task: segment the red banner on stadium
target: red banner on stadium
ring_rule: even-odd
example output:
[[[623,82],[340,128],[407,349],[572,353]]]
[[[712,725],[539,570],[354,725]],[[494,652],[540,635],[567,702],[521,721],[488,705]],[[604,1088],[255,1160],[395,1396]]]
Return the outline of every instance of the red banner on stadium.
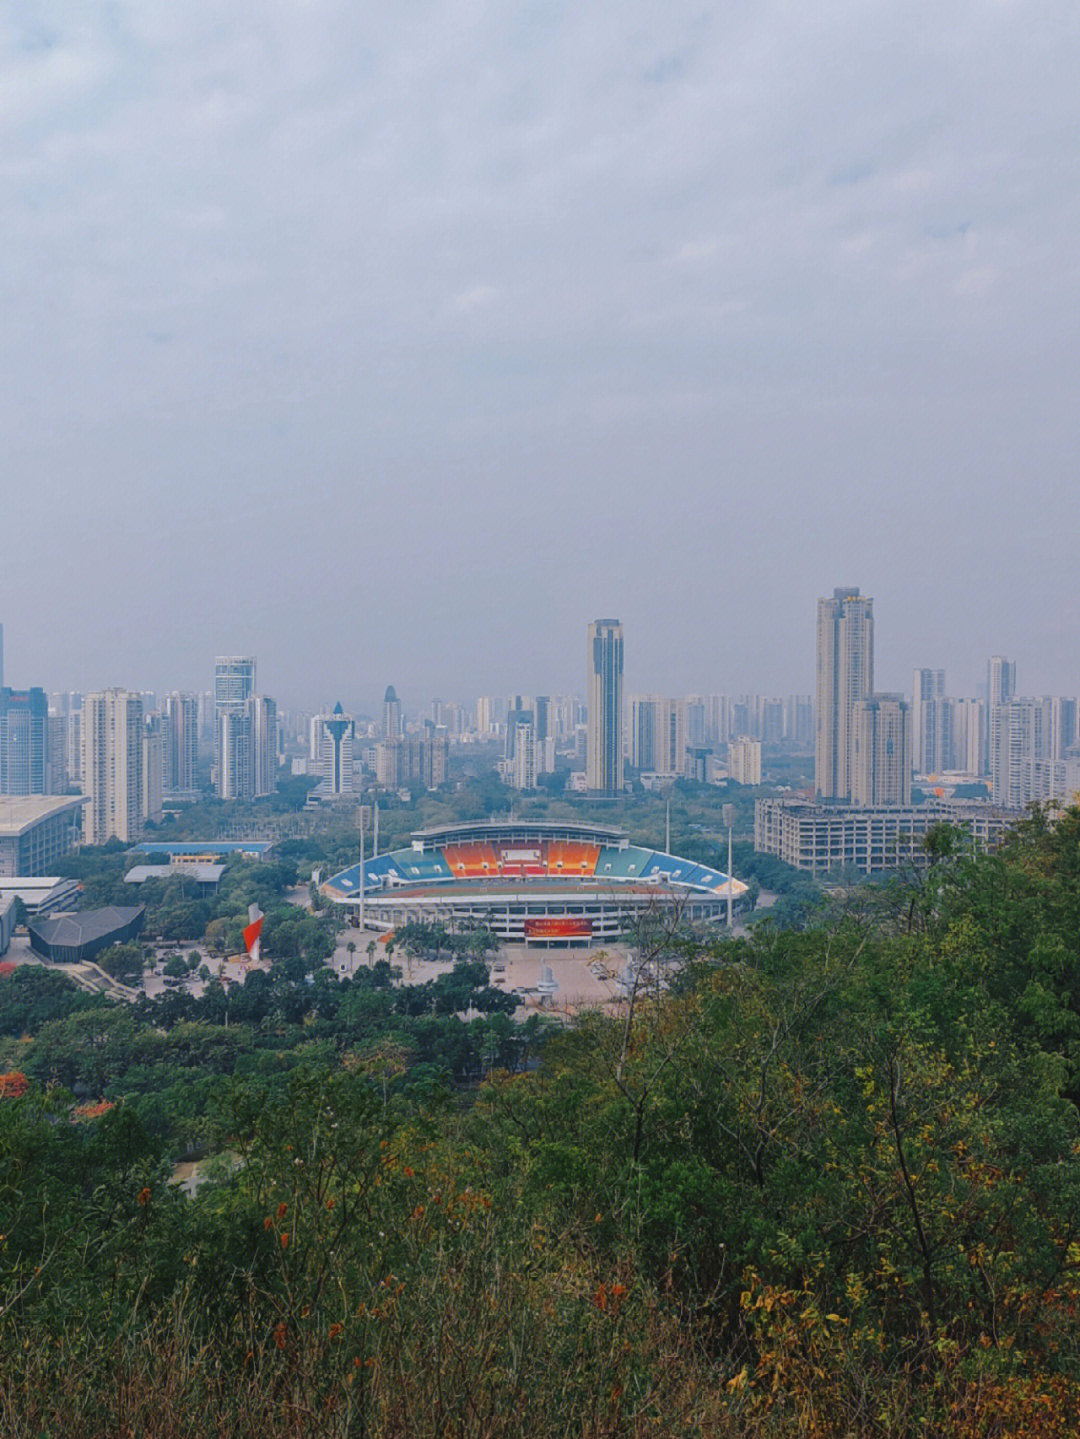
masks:
[[[590,918],[575,918],[543,917],[541,918],[525,918],[524,929],[526,938],[592,937],[593,923]]]

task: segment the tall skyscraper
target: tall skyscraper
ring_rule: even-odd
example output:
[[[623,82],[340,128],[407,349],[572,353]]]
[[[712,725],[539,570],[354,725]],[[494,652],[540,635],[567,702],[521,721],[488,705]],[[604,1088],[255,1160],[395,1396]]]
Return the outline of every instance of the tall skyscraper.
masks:
[[[82,752],[82,787],[89,800],[84,817],[84,838],[89,844],[101,845],[113,837],[125,843],[133,842],[141,835],[145,811],[144,774],[145,727],[142,700],[137,693],[113,689],[87,695],[83,703],[81,732]]]
[[[268,696],[253,695],[248,698],[245,708],[249,721],[251,740],[251,759],[250,763],[252,798],[259,798],[274,794],[276,790],[278,771],[278,722],[276,701]]]
[[[395,688],[392,684],[387,686],[384,697],[383,712],[383,734],[385,739],[399,739],[402,734],[402,720],[401,705]]]
[[[873,600],[860,595],[858,588],[836,588],[832,597],[819,599],[817,615],[815,741],[815,786],[819,797],[849,799],[852,794],[852,724],[855,705],[873,693]]]
[[[1051,701],[1049,757],[1055,760],[1063,759],[1075,749],[1077,741],[1077,730],[1078,708],[1076,699],[1067,697],[1053,697]]]
[[[165,742],[165,726],[163,717],[159,714],[146,714],[144,697],[145,725],[143,743],[143,819],[158,823],[163,819],[163,809]]]
[[[0,794],[29,796],[48,793],[50,776],[49,751],[48,701],[44,689],[15,690],[5,687],[0,689]]]
[[[318,764],[326,792],[333,797],[350,794],[353,788],[353,745],[355,733],[355,723],[352,717],[345,714],[339,701],[330,715],[320,717],[320,740]]]
[[[66,794],[70,780],[67,749],[68,735],[68,715],[57,713],[50,707],[47,723],[47,793],[55,795]]]
[[[164,733],[165,746],[164,765],[164,788],[167,793],[189,793],[197,788],[197,771],[199,718],[198,697],[195,693],[174,692],[166,697]]]
[[[69,709],[66,718],[67,731],[66,750],[66,765],[69,784],[81,785],[82,777],[82,745],[81,738],[82,716],[82,698],[80,694],[78,707]]]
[[[518,791],[531,791],[537,787],[537,744],[534,724],[528,720],[517,722],[514,728],[514,748],[510,768],[512,787]],[[528,710],[521,713],[532,714]]]
[[[1016,696],[1016,663],[996,654],[988,660],[987,687],[987,705],[989,711],[997,704],[1007,703]]]
[[[250,656],[216,656],[215,664],[214,702],[218,716],[224,709],[241,709],[247,700],[255,691],[256,659]]]
[[[250,800],[254,793],[251,714],[246,707],[241,709],[227,708],[221,711],[218,722],[216,792],[220,798],[228,800]]]
[[[214,702],[215,712],[216,790],[220,798],[252,798],[254,779],[251,770],[251,733],[250,716],[246,716],[245,707],[255,691],[256,661],[252,656],[216,656],[215,663]]]
[[[610,794],[621,792],[624,786],[623,723],[623,633],[621,623],[615,619],[598,619],[588,626],[587,667],[587,788],[597,793]]]

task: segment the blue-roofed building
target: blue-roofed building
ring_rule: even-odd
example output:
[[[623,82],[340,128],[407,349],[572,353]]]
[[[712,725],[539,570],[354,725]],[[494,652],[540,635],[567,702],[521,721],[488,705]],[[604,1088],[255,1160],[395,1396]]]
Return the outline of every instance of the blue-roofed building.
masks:
[[[168,842],[146,841],[133,846],[131,852],[135,854],[162,857],[173,864],[187,860],[199,860],[208,862],[238,856],[262,859],[272,850],[274,842],[269,840],[248,840],[234,841],[217,840],[213,841],[176,841]]]

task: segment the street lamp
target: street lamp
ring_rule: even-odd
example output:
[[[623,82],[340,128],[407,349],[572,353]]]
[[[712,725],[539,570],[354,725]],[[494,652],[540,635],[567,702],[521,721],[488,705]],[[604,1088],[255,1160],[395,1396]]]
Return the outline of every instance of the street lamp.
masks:
[[[727,803],[722,806],[722,819],[728,830],[727,885],[727,925],[730,933],[732,925],[733,888],[732,858],[733,842],[733,828],[735,812],[734,804]]]

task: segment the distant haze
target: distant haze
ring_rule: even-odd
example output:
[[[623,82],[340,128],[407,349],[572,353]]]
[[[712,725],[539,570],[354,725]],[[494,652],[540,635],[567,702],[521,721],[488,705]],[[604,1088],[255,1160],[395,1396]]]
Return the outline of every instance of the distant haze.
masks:
[[[855,584],[875,598],[878,687],[908,689],[913,665],[947,668],[951,693],[973,693],[991,651],[1015,657],[1022,692],[1080,691],[1077,468],[1080,158],[1076,137],[1080,12],[1065,0],[887,5],[744,3],[438,3],[102,4],[44,0],[10,8],[0,36],[3,430],[0,597],[9,684],[209,688],[215,651],[257,654],[260,686],[285,704],[376,703],[392,681],[408,707],[484,693],[582,691],[587,622],[614,615],[625,625],[628,691],[810,691],[816,598]]]

